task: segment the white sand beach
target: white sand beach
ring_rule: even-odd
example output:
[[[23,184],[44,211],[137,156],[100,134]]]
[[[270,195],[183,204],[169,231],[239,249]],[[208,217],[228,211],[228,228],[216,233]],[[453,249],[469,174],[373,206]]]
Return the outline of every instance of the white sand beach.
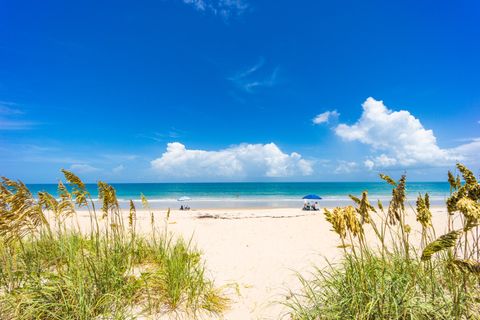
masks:
[[[202,251],[210,277],[215,280],[216,286],[223,286],[233,302],[223,318],[232,320],[289,318],[285,316],[286,310],[280,302],[285,301],[289,289],[296,290],[300,287],[296,277],[296,271],[306,275],[313,270],[313,265],[325,266],[325,258],[332,262],[339,257],[342,252],[337,247],[339,243],[337,235],[330,231],[330,227],[324,216],[322,211],[305,211],[289,208],[281,209],[250,208],[246,209],[206,209],[186,211],[172,210],[168,226],[168,230],[176,236],[181,236],[188,239]],[[445,208],[435,207],[432,211],[437,234],[441,234],[446,228],[447,213]],[[137,211],[137,228],[143,232],[150,232],[150,215],[144,211]],[[419,227],[411,211],[407,221],[412,227],[412,238],[418,235]],[[154,210],[157,221],[164,219],[166,210]],[[85,212],[79,216],[86,217]]]

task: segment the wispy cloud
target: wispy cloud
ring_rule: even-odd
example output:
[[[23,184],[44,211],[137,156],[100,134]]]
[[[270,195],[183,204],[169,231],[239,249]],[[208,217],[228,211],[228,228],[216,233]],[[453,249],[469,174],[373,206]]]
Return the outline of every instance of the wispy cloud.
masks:
[[[163,132],[155,132],[148,134],[141,133],[136,135],[137,138],[143,138],[152,140],[158,142],[162,142],[169,141],[173,139],[177,139],[185,135],[186,131],[184,131],[173,127],[168,130],[169,131]]]
[[[11,120],[5,119],[0,119],[0,130],[6,130],[4,131],[11,130],[24,130],[29,129],[33,127],[34,123],[26,121]]]
[[[335,174],[341,174],[350,173],[356,170],[358,166],[359,165],[355,162],[339,160],[338,163],[338,164],[334,171]]]
[[[123,165],[119,165],[115,167],[112,170],[112,171],[114,174],[118,174],[124,171],[125,170],[125,166]]]
[[[195,9],[202,12],[208,12],[216,16],[219,16],[226,20],[233,16],[240,16],[250,8],[250,5],[244,0],[181,0],[186,4],[191,6]]]
[[[247,92],[251,92],[257,88],[262,87],[271,87],[275,85],[276,83],[279,68],[277,66],[270,75],[270,76],[264,79],[260,80],[251,81],[244,84],[244,88]]]
[[[104,159],[108,162],[118,162],[131,161],[135,160],[139,158],[139,156],[135,154],[113,153],[109,153],[107,154],[103,154],[99,156]]]
[[[89,173],[98,171],[101,170],[88,164],[72,164],[69,169],[71,171],[77,173]]]
[[[53,147],[30,144],[12,143],[4,143],[0,144],[0,151],[3,152],[1,159],[1,161],[10,162],[36,163],[53,164],[59,164],[64,166],[74,163],[84,162],[77,158],[62,154],[60,149]]]
[[[254,65],[238,73],[236,76],[232,77],[232,79],[236,79],[248,77],[251,74],[255,72],[262,67],[265,63],[265,61],[263,57],[260,57],[258,62]]]
[[[15,107],[16,105],[16,104],[11,102],[5,101],[0,101],[0,115],[17,115],[25,113]]]
[[[30,121],[26,121],[22,119],[18,119],[25,113],[22,110],[18,109],[16,104],[12,102],[0,101],[0,130],[24,130],[32,128],[34,125],[34,123]]]
[[[253,93],[258,89],[262,87],[272,87],[277,84],[279,70],[278,66],[270,70],[264,69],[265,61],[263,58],[260,58],[258,62],[254,65],[246,69],[242,70],[233,76],[229,77],[228,80],[232,81],[237,87],[249,93]]]
[[[480,155],[480,137],[476,138],[474,138],[467,142],[452,149],[452,153],[458,154],[462,156],[466,162],[471,163],[479,164],[478,155],[479,153]]]
[[[69,168],[73,170],[79,170],[83,173],[88,173],[96,171],[108,172],[103,168],[117,168],[116,173],[120,172],[118,168],[127,164],[134,163],[141,160],[141,156],[136,154],[123,152],[119,150],[119,152],[114,151],[105,153],[101,152],[96,153],[96,156],[92,158],[90,154],[84,150],[79,150],[76,148],[70,148],[57,143],[53,141],[53,146],[47,145],[0,143],[0,153],[4,153],[5,156],[0,160],[10,162],[14,161],[26,163],[30,163],[46,165],[52,165],[60,167]]]

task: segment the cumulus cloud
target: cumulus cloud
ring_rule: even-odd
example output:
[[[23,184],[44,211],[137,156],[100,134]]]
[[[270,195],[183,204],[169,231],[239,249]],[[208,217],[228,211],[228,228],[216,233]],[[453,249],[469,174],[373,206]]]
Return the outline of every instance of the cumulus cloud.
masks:
[[[409,166],[419,164],[437,165],[450,163],[455,160],[459,160],[462,158],[452,150],[443,149],[438,146],[433,131],[424,128],[419,119],[415,118],[410,112],[404,110],[398,111],[393,111],[387,108],[382,101],[378,101],[370,96],[362,105],[363,109],[363,113],[358,121],[352,125],[342,124],[338,125],[335,129],[335,133],[346,141],[358,141],[371,147],[373,151],[373,155],[365,164],[368,168],[379,167],[387,167],[396,165],[405,166]]]
[[[327,111],[317,115],[312,121],[313,123],[318,125],[319,124],[328,123],[330,119],[330,118],[337,117],[340,115],[337,111],[338,110],[334,110],[330,111]]]
[[[381,167],[385,167],[394,166],[396,163],[397,165],[397,160],[384,154],[380,154],[382,155],[375,157],[375,163]]]
[[[150,162],[152,167],[160,175],[169,177],[190,178],[246,178],[303,176],[310,175],[313,171],[311,162],[302,158],[300,154],[296,153],[287,154],[281,151],[274,143],[264,144],[241,144],[216,151],[212,151],[188,149],[182,144],[178,142],[167,143],[167,150],[160,157]]]
[[[249,8],[249,4],[244,0],[183,0],[184,3],[190,5],[199,11],[205,12],[209,12],[217,16],[227,19],[233,16],[238,16],[242,14]]]
[[[81,174],[82,173],[89,173],[94,172],[99,170],[99,169],[90,165],[86,164],[72,164],[69,169],[69,171],[73,171],[72,172]]]

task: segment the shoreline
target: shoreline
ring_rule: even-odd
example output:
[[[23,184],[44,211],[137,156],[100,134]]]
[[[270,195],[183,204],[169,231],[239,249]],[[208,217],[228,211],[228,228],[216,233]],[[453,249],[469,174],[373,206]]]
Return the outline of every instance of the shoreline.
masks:
[[[301,209],[304,203],[304,199],[271,199],[267,198],[243,199],[194,199],[187,201],[180,201],[176,200],[148,198],[147,196],[148,203],[153,210],[167,210],[165,209],[177,210],[182,206],[188,205],[193,210],[233,210],[254,209],[259,210],[282,209]],[[348,197],[347,198],[325,199],[310,202],[317,202],[319,208],[333,208],[339,206],[343,206],[354,205],[354,202]],[[432,207],[445,207],[447,198],[431,197],[430,199]],[[372,203],[376,205],[378,200],[382,202],[384,206],[388,206],[391,196],[377,197],[373,195],[369,195],[369,199],[372,199]],[[118,202],[121,209],[129,209],[130,199],[119,199]],[[139,199],[132,199],[137,209],[142,209],[142,201]],[[416,197],[407,198],[406,203],[415,206]],[[96,206],[101,205],[97,199],[93,199]]]

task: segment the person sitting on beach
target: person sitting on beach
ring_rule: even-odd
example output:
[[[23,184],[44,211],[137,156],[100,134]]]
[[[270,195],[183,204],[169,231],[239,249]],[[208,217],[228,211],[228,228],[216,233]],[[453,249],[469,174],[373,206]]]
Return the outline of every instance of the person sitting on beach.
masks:
[[[183,211],[184,209],[183,205],[181,205],[180,210]]]

